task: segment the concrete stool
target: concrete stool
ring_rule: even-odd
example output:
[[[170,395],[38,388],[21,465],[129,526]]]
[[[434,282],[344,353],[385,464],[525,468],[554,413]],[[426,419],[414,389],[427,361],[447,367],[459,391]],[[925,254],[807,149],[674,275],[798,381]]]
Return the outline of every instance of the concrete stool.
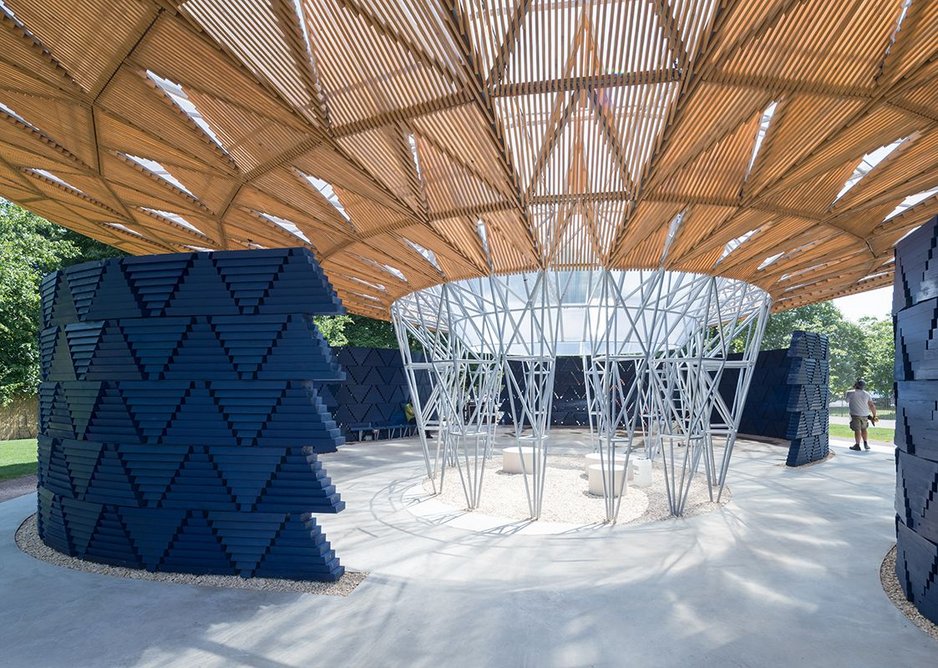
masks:
[[[589,484],[589,492],[594,495],[603,496],[603,466],[600,464],[592,464],[588,466]],[[626,492],[625,481],[625,467],[617,463],[613,468],[614,486],[613,495],[618,497],[621,492]],[[607,472],[608,474],[608,467],[606,467]]]
[[[631,470],[633,483],[638,487],[647,487],[652,485],[652,461],[647,459],[636,458],[631,461]]]
[[[585,461],[584,472],[588,475],[590,466],[596,464],[604,464],[609,462],[607,455],[602,456],[602,462],[600,453],[589,453],[585,455],[586,463]],[[625,458],[624,454],[620,454],[615,457],[615,465],[620,466],[625,466]],[[632,480],[634,471],[633,470],[632,461],[634,461],[634,456],[630,462],[627,474],[627,479]]]
[[[503,472],[519,474],[522,473],[533,474],[535,463],[535,456],[541,455],[537,448],[527,447],[516,447],[507,447],[502,450],[503,459],[502,468]],[[522,468],[522,456],[524,461],[523,462],[524,468]]]
[[[588,476],[590,471],[590,467],[594,464],[598,464],[601,456],[598,452],[591,452],[586,454],[586,464],[583,465],[583,472]]]

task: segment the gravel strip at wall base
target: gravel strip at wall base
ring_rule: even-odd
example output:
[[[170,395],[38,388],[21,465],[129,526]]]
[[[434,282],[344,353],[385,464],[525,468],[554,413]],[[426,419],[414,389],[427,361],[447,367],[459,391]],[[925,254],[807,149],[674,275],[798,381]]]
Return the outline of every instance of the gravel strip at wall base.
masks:
[[[925,618],[912,603],[906,599],[896,574],[896,558],[897,548],[894,544],[886,555],[881,565],[880,576],[882,586],[888,598],[912,623],[938,642],[938,625]]]
[[[541,521],[583,525],[602,523],[605,519],[604,497],[588,493],[588,478],[584,471],[586,460],[584,455],[550,454],[547,465]],[[524,475],[503,473],[501,454],[495,454],[485,464],[480,503],[477,512],[509,520],[523,520],[531,518],[525,488]],[[671,518],[661,463],[656,462],[653,468],[652,486],[640,488],[630,482],[622,499],[617,524],[638,524]],[[693,478],[683,517],[689,517],[712,511],[729,502],[731,495],[726,487],[719,503],[710,501],[705,475],[701,473]],[[442,491],[435,497],[437,501],[461,510],[466,510],[466,499],[457,468],[451,467],[446,470]],[[425,480],[423,490],[432,495],[431,481]],[[532,476],[527,476],[529,487]]]
[[[15,535],[15,543],[26,554],[45,562],[79,571],[133,579],[211,587],[298,593],[346,597],[367,577],[367,572],[347,571],[337,582],[320,582],[258,577],[248,578],[226,575],[200,575],[181,573],[153,572],[86,561],[63,554],[45,545],[38,535],[35,513],[22,522]]]

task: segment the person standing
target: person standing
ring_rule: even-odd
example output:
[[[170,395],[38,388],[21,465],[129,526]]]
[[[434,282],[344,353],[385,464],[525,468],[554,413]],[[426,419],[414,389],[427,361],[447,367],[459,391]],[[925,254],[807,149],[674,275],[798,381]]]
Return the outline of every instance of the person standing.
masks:
[[[855,443],[850,449],[856,451],[861,451],[860,444],[861,436],[865,450],[870,450],[867,440],[868,434],[867,430],[870,419],[875,425],[876,417],[876,409],[871,394],[865,391],[865,382],[858,378],[853,388],[846,393],[850,416],[850,427],[853,431],[855,436]]]

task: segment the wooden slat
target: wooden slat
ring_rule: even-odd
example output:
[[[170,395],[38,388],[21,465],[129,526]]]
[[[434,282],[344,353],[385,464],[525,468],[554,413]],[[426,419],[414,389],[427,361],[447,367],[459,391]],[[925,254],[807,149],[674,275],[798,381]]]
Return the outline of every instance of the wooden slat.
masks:
[[[765,287],[784,309],[888,283],[893,243],[938,211],[935,194],[898,215],[891,214],[906,198],[938,187],[938,4],[913,1],[901,24],[898,0],[681,0],[538,1],[534,0],[274,0],[246,3],[205,0],[182,2],[5,0],[0,19],[0,194],[62,224],[133,253],[172,252],[190,247],[249,248],[300,245],[305,242],[276,221],[292,224],[307,238],[350,311],[383,317],[399,295],[444,281],[543,268],[654,267],[728,275]],[[838,198],[863,156],[901,138],[906,142]],[[202,231],[197,232],[146,209],[178,214]],[[328,183],[344,214],[307,177]],[[152,161],[183,185],[175,185],[136,160]],[[679,215],[677,234],[664,254],[666,234]],[[746,241],[727,254],[727,244],[751,233]]]

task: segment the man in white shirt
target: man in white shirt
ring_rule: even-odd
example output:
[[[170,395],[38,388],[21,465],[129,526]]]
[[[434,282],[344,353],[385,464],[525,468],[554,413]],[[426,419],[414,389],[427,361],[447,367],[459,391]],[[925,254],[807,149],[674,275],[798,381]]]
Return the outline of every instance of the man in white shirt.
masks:
[[[865,381],[857,379],[853,389],[846,393],[851,418],[850,427],[855,435],[855,444],[849,449],[860,452],[860,440],[862,435],[863,445],[866,450],[870,449],[867,441],[869,420],[876,421],[876,409],[871,395],[865,391]]]

